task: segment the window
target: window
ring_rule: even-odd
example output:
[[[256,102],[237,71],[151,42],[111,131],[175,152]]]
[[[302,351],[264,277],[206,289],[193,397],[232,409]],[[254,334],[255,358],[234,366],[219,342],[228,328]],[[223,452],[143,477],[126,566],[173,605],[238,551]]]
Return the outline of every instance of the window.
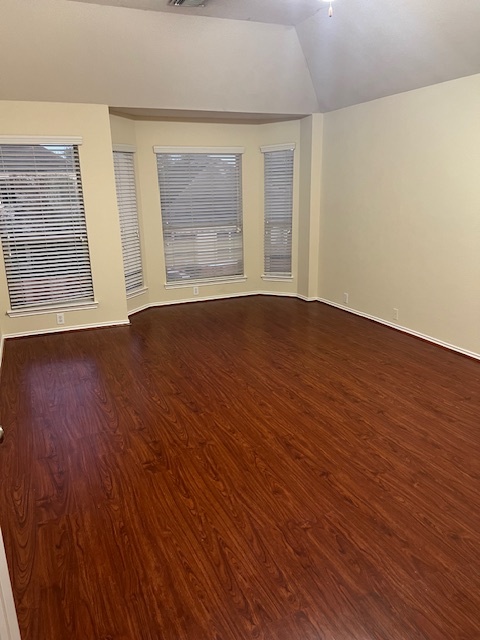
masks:
[[[292,228],[294,145],[276,145],[269,147],[261,147],[264,154],[264,182],[265,186],[264,197],[264,271],[265,276],[282,277],[292,277]]]
[[[143,273],[136,193],[134,161],[134,153],[130,151],[113,150],[116,188],[120,222],[125,282],[127,294],[131,294],[143,288]]]
[[[159,185],[160,189],[167,283],[180,283],[194,280],[221,279],[243,276],[243,242],[242,219],[241,170],[241,150],[211,150],[207,152],[162,152],[162,148],[156,147]]]
[[[78,148],[75,144],[0,144],[0,233],[12,312],[59,306],[81,306],[93,302],[93,288],[80,171]]]

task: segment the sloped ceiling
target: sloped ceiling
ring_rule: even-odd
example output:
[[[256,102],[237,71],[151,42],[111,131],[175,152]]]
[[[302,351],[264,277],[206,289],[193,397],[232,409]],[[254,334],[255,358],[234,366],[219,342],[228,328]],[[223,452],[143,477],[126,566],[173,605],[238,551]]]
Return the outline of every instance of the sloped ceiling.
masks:
[[[326,20],[320,12],[297,25],[296,30],[306,58],[318,99],[320,110],[324,112],[386,96],[474,74],[480,73],[480,3],[476,0],[336,0],[334,18]]]
[[[281,25],[138,10],[62,0],[0,0],[0,99],[104,104],[114,108],[264,114],[308,114],[319,110],[307,64],[294,27]]]
[[[0,52],[3,62],[0,71],[0,99],[39,100],[104,103],[121,110],[138,109],[200,112],[303,115],[317,111],[324,112],[480,72],[480,0],[334,0],[334,18],[327,18],[328,3],[318,0],[209,0],[205,6],[193,9],[169,7],[166,0],[0,0]]]
[[[142,10],[157,11],[182,15],[188,15],[250,21],[293,26],[312,16],[320,10],[326,11],[326,5],[320,0],[205,0],[205,6],[195,7],[169,6],[167,0],[77,0],[82,2],[112,6],[133,8]]]
[[[205,7],[189,9],[168,6],[167,0],[74,0],[103,4],[134,7],[147,10],[242,20],[247,20],[295,26],[306,58],[321,111],[326,111],[480,72],[480,2],[476,0],[334,0],[334,18],[327,19],[328,4],[320,0],[208,0]]]

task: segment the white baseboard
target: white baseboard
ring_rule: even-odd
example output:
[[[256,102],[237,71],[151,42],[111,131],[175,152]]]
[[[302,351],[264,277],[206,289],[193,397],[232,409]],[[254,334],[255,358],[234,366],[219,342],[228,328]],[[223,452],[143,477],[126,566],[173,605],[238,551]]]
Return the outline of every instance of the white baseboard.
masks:
[[[318,301],[328,305],[347,312],[373,321],[410,335],[421,339],[450,350],[475,359],[480,360],[480,354],[472,351],[467,350],[443,341],[437,339],[433,337],[380,318],[331,301],[323,298],[317,298]]]
[[[450,350],[475,359],[480,360],[480,354],[437,339],[433,337],[369,314],[320,297],[307,297],[297,293],[262,291],[255,291],[198,297],[149,303],[128,311],[128,317],[149,308],[215,300],[262,295],[297,298],[308,302],[317,301],[347,312],[367,319],[421,339]],[[9,338],[24,337],[69,331],[107,327],[122,326],[130,324],[130,320],[123,321],[98,323],[91,324],[57,327],[38,331],[20,332],[2,335],[0,339],[0,368],[3,361],[4,341]]]
[[[195,296],[194,298],[190,297],[185,299],[162,301],[145,304],[128,312],[128,316],[130,316],[144,310],[157,307],[199,302],[233,298],[257,295],[257,292],[241,292],[239,293],[234,293],[218,295],[204,296]]]
[[[301,294],[297,294],[296,298],[297,297],[302,300],[309,302],[316,301],[319,299],[315,297],[310,297],[304,296]]]
[[[194,302],[208,301],[258,295],[268,295],[294,297],[309,301],[313,301],[317,298],[307,298],[301,295],[294,293],[278,293],[262,291],[245,292],[206,296],[190,297],[186,299],[163,301],[145,304],[135,308],[128,312],[128,316],[132,315],[149,308]],[[17,332],[5,334],[0,338],[0,368],[2,363],[4,343],[5,339],[43,335],[62,332],[107,327],[121,326],[130,324],[130,319],[123,321],[96,323],[67,326],[62,326],[41,330]]]
[[[34,336],[55,333],[61,333],[69,331],[110,327],[121,326],[130,324],[129,319],[120,321],[96,323],[79,325],[65,326],[63,325],[58,327],[47,329],[6,334],[2,338],[2,350],[3,348],[3,340],[5,339],[23,337]]]
[[[262,291],[258,291],[251,295],[261,295],[281,297],[290,297],[300,299],[309,302],[313,301],[317,301],[317,297],[307,297],[302,295],[295,292],[282,292]]]
[[[195,302],[209,301],[241,297],[260,295],[264,295],[282,297],[292,297],[301,299],[305,301],[317,301],[316,297],[308,298],[300,294],[288,292],[255,291],[254,291],[245,292],[207,296],[195,296],[194,298],[190,297],[185,299],[164,301],[145,304],[129,311],[128,314],[130,316],[144,310],[150,308]]]

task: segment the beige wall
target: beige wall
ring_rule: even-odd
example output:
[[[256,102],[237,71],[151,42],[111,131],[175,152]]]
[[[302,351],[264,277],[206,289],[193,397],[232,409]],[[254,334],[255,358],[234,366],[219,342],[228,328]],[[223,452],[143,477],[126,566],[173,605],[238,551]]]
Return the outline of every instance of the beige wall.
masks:
[[[137,205],[140,235],[144,280],[144,288],[140,294],[137,293],[127,299],[127,307],[129,312],[148,305],[150,301],[148,287],[148,265],[145,241],[146,235],[144,225],[144,220],[142,202],[142,194],[140,186],[140,178],[139,155],[137,151],[134,156],[134,162],[136,179],[137,183],[136,190]],[[137,147],[135,121],[127,118],[111,115],[110,120],[112,140],[112,145],[129,145],[136,149]]]
[[[465,349],[480,353],[480,198],[479,179],[480,157],[480,76],[477,75],[352,107],[325,115],[323,185],[320,263],[320,297],[342,304],[344,291],[349,293],[349,306],[387,321],[393,321],[393,307],[398,308],[400,325]]]
[[[113,170],[112,147],[108,110],[105,106],[43,103],[0,102],[0,135],[57,136],[81,136],[84,142],[79,148],[83,190],[95,297],[99,304],[97,309],[70,311],[65,312],[65,328],[80,326],[107,324],[127,321],[120,236]],[[0,328],[4,335],[59,329],[54,313],[11,318],[6,315],[6,310],[10,307],[4,268],[0,268]]]
[[[97,310],[67,312],[66,327],[126,321],[126,305],[111,150],[113,143],[135,144],[141,230],[148,292],[127,302],[130,311],[145,305],[264,291],[318,297],[342,305],[344,292],[348,292],[350,308],[393,323],[393,307],[399,309],[399,326],[480,354],[480,299],[476,292],[480,278],[480,193],[478,186],[480,135],[479,106],[480,76],[475,76],[371,102],[324,115],[316,114],[302,120],[266,125],[247,125],[136,121],[109,115],[105,106],[43,103],[0,102],[0,134],[69,136],[78,135],[85,139],[80,151],[95,292],[100,304]],[[243,159],[244,242],[246,282],[200,286],[198,298],[191,287],[166,290],[159,196],[154,145],[246,147]],[[263,279],[263,161],[260,145],[295,142],[294,250],[294,278],[292,282],[270,282]],[[57,329],[54,314],[17,318],[7,318],[8,296],[4,274],[0,272],[0,329],[3,335]]]
[[[323,114],[313,114],[301,120],[300,143],[300,167],[299,186],[300,192],[299,215],[299,240],[300,244],[298,272],[298,293],[302,296],[310,299],[318,296],[320,220],[321,177],[322,173]]]
[[[136,121],[109,115],[105,106],[47,103],[3,102],[0,106],[0,135],[61,136],[81,136],[80,158],[95,297],[99,304],[97,309],[65,311],[65,328],[108,324],[127,321],[127,312],[153,304],[264,291],[274,293],[296,294],[297,288],[297,269],[299,246],[304,246],[306,240],[298,238],[299,190],[300,121],[264,125],[246,125]],[[199,286],[199,296],[193,296],[193,287],[166,289],[160,205],[154,145],[245,147],[242,164],[244,227],[245,282]],[[292,282],[273,282],[262,280],[263,263],[263,155],[260,150],[261,145],[292,142],[296,144],[295,165],[293,260],[294,276]],[[137,193],[145,275],[146,292],[127,301],[125,294],[118,215],[115,192],[112,153],[112,144],[128,144],[136,146]],[[6,315],[9,304],[5,273],[0,269],[0,330],[7,335],[57,330],[56,312],[12,318]]]
[[[292,222],[292,282],[262,280],[259,284],[259,290],[274,293],[283,293],[296,294],[298,290],[299,255],[304,244],[304,239],[300,234],[299,216],[300,212],[300,169],[301,141],[300,136],[301,120],[289,122],[263,125],[256,128],[257,140],[257,147],[278,144],[295,143],[294,160],[294,178]],[[264,269],[263,258],[263,249],[264,231],[263,218],[264,196],[264,164],[263,153],[256,157],[260,164],[258,170],[260,197],[259,212],[262,223],[258,235],[258,246],[254,248],[258,256],[258,273],[263,274]]]
[[[125,144],[133,146],[136,146],[136,142],[135,121],[125,117],[119,117],[114,115],[110,115],[110,123],[112,142],[114,144]]]
[[[118,107],[128,107],[273,113],[309,113],[317,108],[317,101],[304,55],[294,27],[130,9],[59,0],[1,0],[0,57],[4,62],[1,70],[0,99],[98,103]]]
[[[293,294],[297,292],[298,232],[298,203],[300,127],[299,121],[265,125],[247,125],[137,121],[111,116],[113,144],[127,143],[136,145],[137,180],[140,203],[140,221],[144,251],[145,278],[148,289],[146,293],[128,301],[129,311],[146,305],[209,297],[242,294],[261,291],[289,293]],[[245,273],[247,280],[243,282],[199,285],[199,296],[193,296],[193,286],[165,289],[165,268],[162,233],[160,202],[157,174],[156,157],[153,151],[154,145],[164,146],[229,147],[245,147],[245,152],[242,157],[242,173]],[[295,142],[297,149],[295,157],[294,232],[293,260],[294,276],[292,282],[274,282],[262,280],[263,266],[263,156],[259,146]]]

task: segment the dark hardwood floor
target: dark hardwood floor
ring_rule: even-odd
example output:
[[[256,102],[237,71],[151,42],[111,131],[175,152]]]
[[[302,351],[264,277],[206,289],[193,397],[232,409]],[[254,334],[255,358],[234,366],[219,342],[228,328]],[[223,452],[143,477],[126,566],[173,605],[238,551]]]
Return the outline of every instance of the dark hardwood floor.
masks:
[[[260,297],[166,307],[136,314],[129,326],[6,341],[1,380],[1,418],[7,438],[0,450],[0,516],[23,640],[472,640],[480,638],[480,363],[327,306],[288,299]]]

